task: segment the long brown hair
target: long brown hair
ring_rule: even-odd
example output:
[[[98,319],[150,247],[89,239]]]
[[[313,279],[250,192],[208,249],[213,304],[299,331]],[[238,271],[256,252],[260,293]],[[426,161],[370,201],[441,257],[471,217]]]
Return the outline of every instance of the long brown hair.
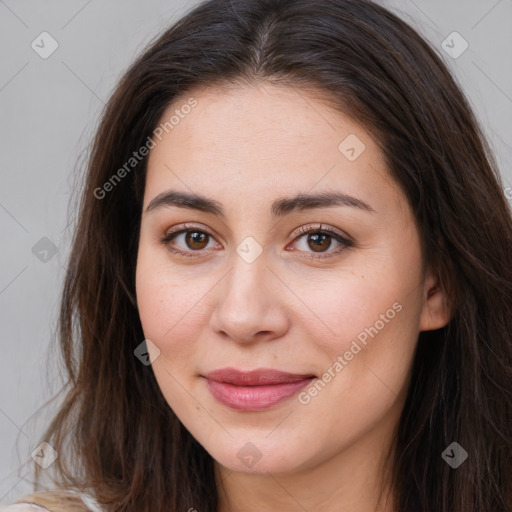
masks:
[[[62,296],[60,316],[60,346],[69,379],[64,400],[43,438],[61,454],[52,467],[54,483],[63,488],[92,489],[105,510],[123,512],[216,511],[218,502],[212,458],[182,425],[164,399],[151,370],[134,356],[134,349],[144,340],[135,297],[135,268],[147,158],[140,161],[104,194],[106,182],[148,141],[169,103],[200,88],[221,84],[266,82],[316,91],[320,101],[326,101],[365,126],[379,144],[391,172],[413,208],[422,241],[424,259],[436,269],[442,285],[453,301],[453,317],[445,328],[419,335],[410,388],[397,431],[392,473],[397,512],[511,512],[512,506],[512,220],[495,161],[465,96],[435,50],[401,19],[370,0],[209,0],[196,7],[154,41],[127,71],[107,104],[93,144]],[[454,470],[440,456],[454,440],[468,452],[468,459]]]

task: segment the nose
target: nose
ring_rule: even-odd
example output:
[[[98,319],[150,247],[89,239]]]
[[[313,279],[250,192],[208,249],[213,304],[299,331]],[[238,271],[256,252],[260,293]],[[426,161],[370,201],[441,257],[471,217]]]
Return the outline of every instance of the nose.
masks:
[[[248,263],[236,254],[232,269],[223,280],[219,283],[214,310],[211,317],[211,328],[218,335],[239,343],[251,343],[262,340],[268,341],[283,336],[289,327],[289,321],[285,305],[286,290],[283,284],[268,267],[265,259],[261,256],[255,261]]]

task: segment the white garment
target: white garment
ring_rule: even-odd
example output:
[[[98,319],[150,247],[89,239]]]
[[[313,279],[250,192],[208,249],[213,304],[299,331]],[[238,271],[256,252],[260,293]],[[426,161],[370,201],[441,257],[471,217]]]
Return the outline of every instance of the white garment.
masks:
[[[5,507],[4,506],[0,507],[0,512],[43,512],[43,511],[47,512],[49,510],[44,507],[37,505],[26,503],[15,503],[17,504],[12,504]]]
[[[86,493],[79,493],[83,502],[91,511],[92,512],[103,512],[99,505],[91,495]]]
[[[49,512],[48,509],[42,506],[29,503],[16,503],[5,506],[0,506],[0,512]],[[73,494],[78,494],[84,503],[91,512],[103,512],[99,505],[95,500],[90,494],[82,493],[70,490]]]

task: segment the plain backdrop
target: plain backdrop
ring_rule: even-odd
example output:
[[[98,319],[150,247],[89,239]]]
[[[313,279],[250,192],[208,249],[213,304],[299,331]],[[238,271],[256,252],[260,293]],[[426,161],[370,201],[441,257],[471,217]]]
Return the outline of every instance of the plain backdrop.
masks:
[[[150,40],[198,2],[194,0],[100,0],[0,0],[0,36],[2,56],[0,70],[0,147],[1,153],[0,220],[1,254],[0,277],[1,350],[0,365],[0,503],[9,503],[32,490],[26,466],[22,466],[30,457],[46,424],[60,401],[54,402],[43,415],[33,416],[37,409],[57,392],[62,382],[57,353],[49,348],[55,333],[59,294],[70,244],[69,213],[73,213],[73,184],[83,176],[84,159],[102,107],[122,73]],[[512,185],[512,75],[510,61],[512,46],[512,0],[390,0],[382,3],[418,29],[437,49],[452,70],[471,103],[497,156],[506,187]],[[452,55],[445,52],[444,40],[450,41]]]

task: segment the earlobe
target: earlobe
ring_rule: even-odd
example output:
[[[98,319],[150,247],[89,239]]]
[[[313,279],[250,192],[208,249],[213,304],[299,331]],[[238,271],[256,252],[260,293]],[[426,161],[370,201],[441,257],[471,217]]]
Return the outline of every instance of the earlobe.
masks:
[[[450,302],[446,292],[439,284],[437,276],[429,271],[424,283],[424,299],[423,308],[421,313],[419,331],[426,331],[439,329],[447,325],[451,318],[451,311]]]

